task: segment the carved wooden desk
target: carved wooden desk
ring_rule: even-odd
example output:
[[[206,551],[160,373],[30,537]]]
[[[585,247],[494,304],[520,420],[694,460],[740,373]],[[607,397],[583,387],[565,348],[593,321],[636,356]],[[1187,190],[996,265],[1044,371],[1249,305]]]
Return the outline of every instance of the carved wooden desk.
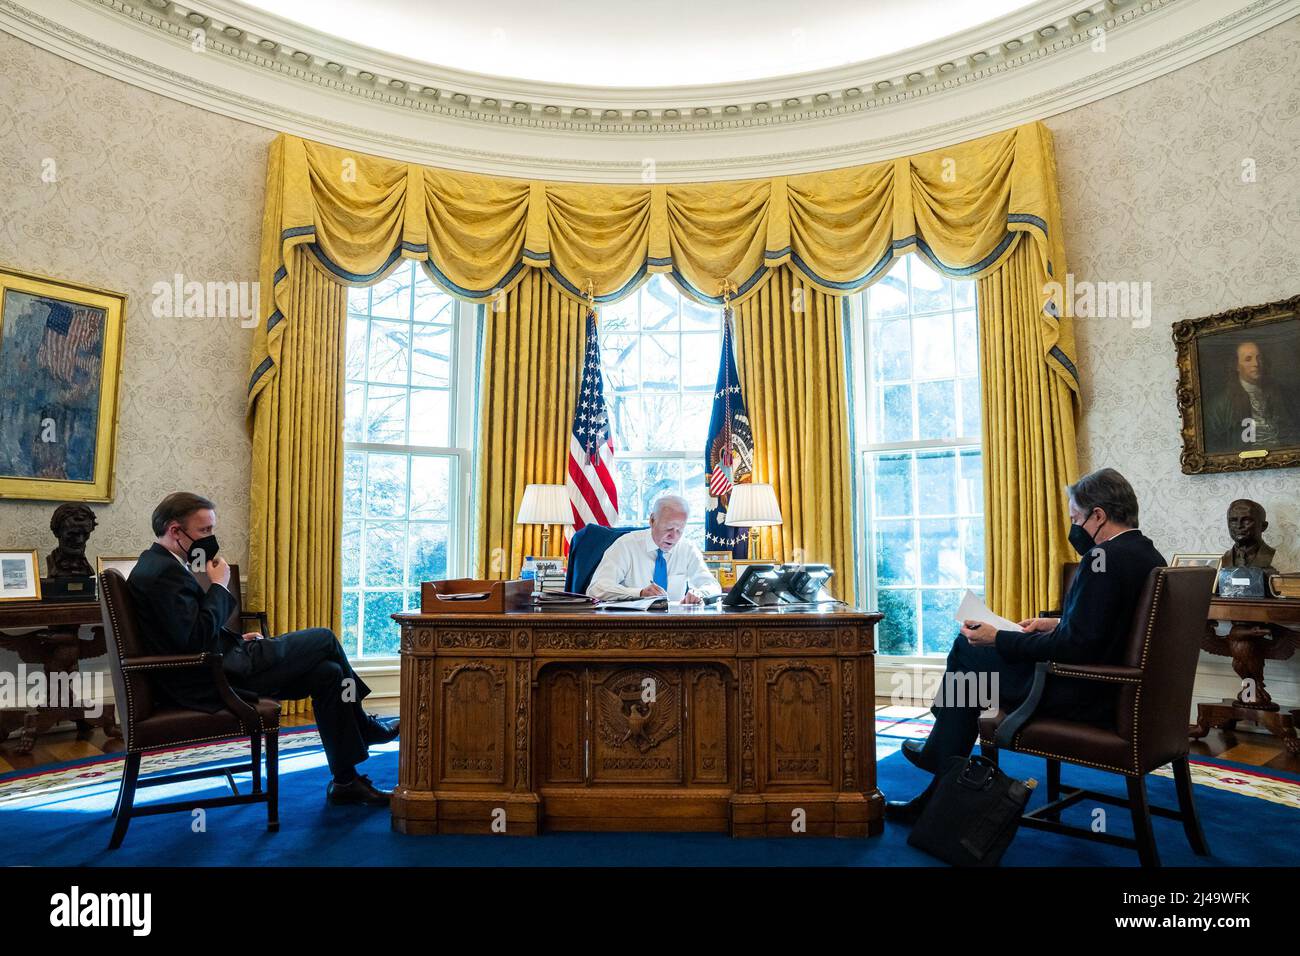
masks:
[[[392,826],[401,833],[538,833],[544,830],[634,830],[719,831],[738,836],[820,835],[862,838],[883,829],[883,800],[877,788],[874,737],[874,626],[882,615],[855,611],[734,613],[703,607],[683,612],[525,611],[500,614],[401,614],[401,733],[399,782],[392,799]]]

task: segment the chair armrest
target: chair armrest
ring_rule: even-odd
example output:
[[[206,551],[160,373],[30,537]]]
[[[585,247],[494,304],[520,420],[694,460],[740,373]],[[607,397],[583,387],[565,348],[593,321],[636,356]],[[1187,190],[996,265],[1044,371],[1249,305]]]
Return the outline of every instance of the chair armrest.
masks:
[[[146,673],[167,669],[205,667],[209,670],[222,703],[236,716],[244,730],[251,734],[262,732],[261,720],[257,710],[233,691],[223,667],[223,656],[209,651],[193,655],[160,655],[129,658],[123,661],[122,668],[123,674]]]
[[[1141,682],[1143,675],[1142,669],[1128,666],[1069,664],[1046,661],[1036,662],[1033,681],[1030,692],[1024,702],[1001,722],[995,736],[995,745],[1000,749],[1011,749],[1016,735],[1027,721],[1032,717],[1041,701],[1048,675],[1116,683],[1136,684]]]
[[[1070,677],[1083,679],[1134,684],[1142,682],[1143,670],[1135,667],[1115,665],[1098,665],[1066,664],[1055,662],[1050,664],[1050,672],[1052,676]]]
[[[210,667],[213,658],[220,664],[221,655],[209,652],[190,655],[159,655],[134,657],[123,660],[122,667],[123,672],[141,672],[182,667]]]
[[[1049,662],[1036,662],[1032,686],[1026,699],[999,724],[995,737],[995,746],[1000,749],[1012,749],[1015,735],[1034,713],[1040,702],[1046,683],[1046,678],[1053,665]]]

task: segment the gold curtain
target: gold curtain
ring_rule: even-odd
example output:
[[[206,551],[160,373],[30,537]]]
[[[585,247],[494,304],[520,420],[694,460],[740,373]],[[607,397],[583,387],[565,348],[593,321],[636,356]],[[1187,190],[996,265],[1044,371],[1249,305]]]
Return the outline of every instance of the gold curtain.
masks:
[[[978,281],[978,303],[982,392],[982,429],[986,539],[987,604],[1015,620],[1060,605],[1061,564],[1073,557],[1069,546],[1065,486],[1078,478],[1075,420],[1078,382],[1046,359],[1055,349],[1063,357],[1073,354],[1073,336],[1069,318],[1053,318],[1054,307],[1047,305],[1049,322],[1042,322],[1048,278],[1031,245],[1022,240],[1000,270]]]
[[[405,259],[416,259],[443,288],[466,300],[486,303],[537,271],[565,295],[580,302],[590,279],[598,302],[612,302],[634,290],[650,273],[667,273],[690,297],[717,305],[723,279],[735,287],[734,305],[761,291],[776,269],[789,265],[812,288],[837,296],[861,289],[883,275],[894,258],[914,250],[950,274],[974,279],[997,270],[1020,234],[1031,235],[1049,274],[1064,274],[1051,138],[1045,127],[1035,123],[928,153],[844,169],[765,179],[697,184],[587,185],[485,176],[398,162],[280,135],[271,146],[262,252],[262,320],[251,361],[250,402],[276,367],[297,247],[303,246],[342,284],[367,284],[379,280]]]
[[[753,481],[773,484],[784,518],[781,526],[760,529],[760,554],[778,559],[828,563],[837,571],[832,581],[836,595],[852,605],[855,595],[852,529],[852,501],[845,348],[840,297],[818,291],[787,266],[777,269],[767,285],[736,308],[737,368],[753,431],[755,455]]]
[[[568,446],[585,343],[585,308],[563,295],[539,273],[532,270],[504,296],[486,308],[480,395],[480,437],[478,455],[475,573],[477,577],[507,578],[517,576],[526,555],[541,555],[541,526],[519,525],[514,522],[526,487],[529,483],[564,484]],[[562,528],[554,527],[551,536],[551,553],[559,554]]]
[[[482,395],[477,563],[480,574],[514,574],[523,555],[541,547],[537,529],[516,529],[512,521],[526,483],[563,480],[565,450],[583,344],[582,295],[589,281],[600,304],[626,296],[652,273],[665,273],[694,300],[719,305],[723,281],[737,289],[733,302],[742,313],[756,296],[787,336],[764,347],[750,334],[751,403],[786,409],[769,413],[757,451],[791,516],[789,528],[767,533],[769,546],[837,555],[841,581],[852,585],[844,514],[823,514],[830,502],[809,499],[844,481],[833,464],[821,473],[797,427],[792,391],[764,383],[768,362],[786,362],[785,375],[798,376],[817,323],[796,335],[779,304],[797,281],[811,293],[814,310],[877,281],[900,255],[913,251],[951,277],[980,281],[986,428],[990,602],[1007,614],[1052,602],[1058,586],[1018,535],[1025,527],[1040,528],[1054,562],[1066,527],[1060,477],[1073,474],[1074,343],[1067,323],[1043,306],[1042,280],[1064,278],[1066,271],[1051,133],[1038,122],[927,153],[833,171],[741,181],[694,184],[590,185],[484,176],[388,160],[281,135],[271,145],[262,241],[260,321],[250,362],[249,413],[257,422],[267,389],[282,420],[293,414],[278,380],[287,373],[301,344],[288,331],[307,319],[302,302],[323,294],[303,275],[324,269],[338,284],[371,284],[414,258],[439,285],[461,299],[490,304]],[[270,469],[271,437],[305,425],[260,422],[268,431],[254,447],[254,507],[266,514],[294,480]],[[260,566],[251,569],[285,619],[312,585],[307,564]],[[1004,489],[996,469],[1025,469]],[[330,619],[338,618],[337,569],[331,566],[333,596]],[[815,426],[840,432],[840,448],[848,443],[841,423]],[[264,545],[256,554],[287,562]],[[828,533],[809,531],[819,521],[830,522]],[[833,343],[819,340],[829,362]]]
[[[277,373],[260,393],[252,408],[253,445],[250,508],[248,598],[250,606],[266,610],[272,634],[325,625],[340,634],[342,591],[341,563],[343,374],[346,290],[324,273],[302,261],[293,272]],[[284,702],[284,713],[307,712],[310,701]],[[294,254],[303,260],[307,253],[297,249]]]

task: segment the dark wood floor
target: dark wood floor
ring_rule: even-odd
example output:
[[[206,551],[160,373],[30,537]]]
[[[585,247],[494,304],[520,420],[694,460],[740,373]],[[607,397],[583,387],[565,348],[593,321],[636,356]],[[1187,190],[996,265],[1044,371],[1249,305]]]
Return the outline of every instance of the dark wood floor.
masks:
[[[19,736],[14,732],[6,742],[0,743],[0,773],[37,768],[46,765],[117,752],[123,744],[120,740],[108,741],[97,728],[89,741],[77,741],[72,730],[42,735],[32,753],[23,756],[15,752]],[[1215,729],[1204,740],[1191,742],[1190,749],[1193,755],[1208,755],[1260,767],[1300,773],[1300,757],[1288,755],[1282,742],[1268,735],[1247,732],[1225,733]],[[392,716],[398,714],[398,700],[381,700],[366,709],[381,716]],[[310,725],[314,718],[309,714],[285,717],[282,724],[287,727]],[[889,706],[888,701],[878,700],[878,708]],[[921,708],[916,708],[916,714],[924,713]]]

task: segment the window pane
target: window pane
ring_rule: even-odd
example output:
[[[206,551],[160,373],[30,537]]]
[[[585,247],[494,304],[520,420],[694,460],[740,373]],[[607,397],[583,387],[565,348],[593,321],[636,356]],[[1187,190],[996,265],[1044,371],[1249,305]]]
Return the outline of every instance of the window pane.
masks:
[[[966,576],[964,570],[965,553],[962,548],[956,519],[924,519],[919,522],[921,581],[924,585],[932,586],[936,585],[957,586],[963,584]]]
[[[964,376],[973,376],[978,373],[979,363],[979,353],[976,312],[973,308],[956,314],[955,320],[957,359],[957,374]],[[960,286],[971,286],[971,283],[954,283]]]
[[[397,623],[391,620],[390,614],[402,612],[403,597],[401,591],[368,591],[365,596],[364,629],[364,655],[369,656],[397,656],[399,649],[400,632]]]
[[[413,456],[411,462],[410,519],[422,519],[449,520],[454,503],[451,500],[451,470],[454,459],[428,456]]]
[[[356,587],[360,585],[361,557],[361,521],[353,519],[345,519],[343,523],[342,558],[342,578],[344,588]]]
[[[954,334],[954,324],[951,314],[945,314],[917,317],[912,321],[915,376],[919,379],[940,379],[951,378],[955,375]]]
[[[436,286],[420,271],[415,272],[416,278],[413,288],[414,292],[414,322],[419,323],[436,323],[450,326],[454,320],[455,300]]]
[[[350,314],[347,319],[346,335],[345,377],[350,380],[361,380],[365,378],[366,360],[366,340],[368,332],[368,322],[364,315]]]
[[[881,441],[888,442],[904,441],[912,439],[914,434],[912,419],[912,387],[906,384],[885,386],[883,392],[882,413],[884,417],[877,430]]]
[[[907,269],[907,259],[903,258],[895,261],[887,275],[868,288],[867,311],[868,318],[873,320],[893,316],[906,316],[908,312]]]
[[[953,380],[934,382],[922,382],[917,384],[918,416],[918,438],[923,440],[951,438],[955,436],[956,422],[955,391]]]
[[[882,517],[907,516],[912,514],[912,455],[905,454],[883,454],[875,457],[874,474],[874,487],[876,498],[876,514]]]
[[[956,453],[950,450],[932,452],[921,452],[917,454],[918,511],[921,515],[952,514],[956,511]]]
[[[411,385],[416,386],[436,386],[448,389],[451,385],[450,374],[453,337],[451,328],[438,326],[420,326],[415,329],[413,341],[411,364]]]
[[[346,592],[343,597],[342,621],[343,627],[343,632],[340,636],[345,653],[351,656],[358,654],[360,595],[356,592]]]
[[[979,382],[977,378],[967,378],[960,381],[962,409],[960,435],[967,437],[977,438],[981,433],[981,413],[979,387]]]
[[[413,264],[403,264],[384,280],[372,287],[372,296],[371,315],[380,316],[410,321],[411,313],[411,284],[413,276]]]
[[[920,313],[951,309],[952,305],[950,281],[932,267],[920,256],[912,255],[908,257],[911,265],[910,276],[912,295],[912,312]]]
[[[407,509],[407,455],[371,454],[368,456],[365,498],[365,517],[403,517]]]
[[[682,335],[681,346],[682,374],[681,380],[683,388],[700,388],[712,390],[717,381],[722,337],[717,333],[696,334]]]
[[[963,593],[959,590],[927,590],[922,592],[922,629],[920,654],[947,654],[958,633],[959,626],[954,617]]]
[[[896,585],[909,585],[917,583],[917,554],[913,539],[915,524],[911,521],[882,521],[876,522],[873,537],[876,581],[881,588]]]
[[[365,586],[370,587],[399,587],[403,584],[406,528],[402,522],[368,522],[365,529],[364,542]]]
[[[912,590],[881,589],[877,596],[877,607],[884,616],[877,629],[878,651],[883,654],[908,655],[917,653],[917,631],[916,592]]]
[[[410,341],[410,326],[405,323],[381,321],[372,321],[370,326],[368,366],[369,381],[394,384],[406,384],[408,379],[408,365]]]
[[[348,382],[345,387],[344,442],[350,442],[361,441],[366,387],[362,384]]]
[[[442,389],[414,389],[410,389],[410,405],[411,415],[409,444],[438,447],[446,447],[450,445],[450,392]]]
[[[960,455],[960,470],[958,504],[958,510],[963,514],[980,514],[982,510],[983,477],[982,472],[982,453],[977,449],[964,449]]]
[[[409,526],[409,555],[410,583],[422,583],[426,581],[443,580],[448,577],[448,526],[441,523],[414,523]]]
[[[873,370],[877,381],[891,381],[906,380],[911,377],[911,360],[910,323],[905,319],[899,320],[883,321],[873,325],[871,350],[874,366]]]
[[[406,444],[406,416],[407,390],[403,388],[373,385],[367,387],[365,438],[368,443]]]

